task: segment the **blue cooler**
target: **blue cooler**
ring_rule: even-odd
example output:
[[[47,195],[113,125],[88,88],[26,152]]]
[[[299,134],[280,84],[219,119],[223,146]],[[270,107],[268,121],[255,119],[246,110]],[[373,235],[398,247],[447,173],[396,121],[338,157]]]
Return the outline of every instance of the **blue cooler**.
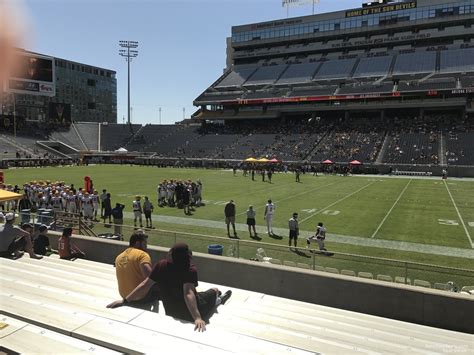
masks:
[[[208,245],[208,252],[209,254],[218,255],[223,255],[223,251],[224,247],[222,245],[216,244],[210,244],[212,245]]]

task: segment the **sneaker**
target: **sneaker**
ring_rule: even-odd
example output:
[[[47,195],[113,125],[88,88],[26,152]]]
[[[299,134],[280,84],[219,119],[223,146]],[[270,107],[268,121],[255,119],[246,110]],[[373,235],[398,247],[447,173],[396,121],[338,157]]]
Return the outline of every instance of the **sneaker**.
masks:
[[[233,291],[229,290],[225,292],[223,296],[219,297],[221,298],[221,305],[223,305],[228,301],[232,294],[232,292]]]

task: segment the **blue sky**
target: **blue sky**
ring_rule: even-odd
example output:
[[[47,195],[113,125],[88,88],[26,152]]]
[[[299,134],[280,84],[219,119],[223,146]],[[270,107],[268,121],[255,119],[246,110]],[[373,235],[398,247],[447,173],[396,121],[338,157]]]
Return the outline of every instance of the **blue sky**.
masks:
[[[183,118],[183,106],[187,117],[197,109],[192,104],[193,100],[222,74],[226,61],[226,38],[230,36],[232,26],[237,25],[286,18],[286,9],[281,6],[281,0],[49,0],[24,0],[24,5],[29,21],[30,33],[34,34],[25,47],[38,52],[111,69],[117,71],[118,101],[118,122],[122,122],[127,110],[127,68],[125,60],[118,55],[118,40],[139,40],[139,56],[132,64],[132,123],[159,123],[159,107],[162,107],[162,123],[173,123]],[[317,13],[360,7],[362,0],[323,0],[315,7]],[[290,17],[312,14],[312,5],[294,7],[289,9]]]

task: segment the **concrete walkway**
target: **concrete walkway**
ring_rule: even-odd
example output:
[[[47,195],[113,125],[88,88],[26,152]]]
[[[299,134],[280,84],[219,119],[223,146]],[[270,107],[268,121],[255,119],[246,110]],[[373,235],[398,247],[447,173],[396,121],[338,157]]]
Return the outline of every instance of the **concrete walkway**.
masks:
[[[389,240],[375,239],[352,236],[348,236],[328,233],[328,242],[333,241],[339,243],[361,246],[372,247],[411,252],[415,252],[429,254],[474,259],[474,249],[466,249],[440,246]],[[198,219],[190,217],[182,217],[155,215],[152,218],[154,222],[194,226],[218,229],[223,231],[223,237],[226,234],[224,221],[220,222],[211,220]],[[237,231],[246,235],[248,232],[248,228],[246,224],[236,223],[236,227]],[[287,239],[288,235],[288,230],[283,228],[273,228],[275,233]],[[265,226],[257,226],[257,231],[264,239],[267,234]],[[315,233],[310,231],[300,231],[300,238],[306,238]],[[133,219],[133,213],[129,212],[124,212],[124,218]]]

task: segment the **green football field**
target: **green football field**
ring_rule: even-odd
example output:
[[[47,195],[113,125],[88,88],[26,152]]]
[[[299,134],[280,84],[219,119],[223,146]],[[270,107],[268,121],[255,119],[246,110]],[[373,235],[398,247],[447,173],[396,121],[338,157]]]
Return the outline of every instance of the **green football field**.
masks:
[[[223,211],[225,203],[233,199],[237,207],[238,234],[241,241],[250,240],[245,224],[245,212],[250,203],[256,210],[261,242],[288,246],[287,223],[293,212],[298,212],[302,237],[298,246],[302,247],[306,244],[303,238],[313,232],[318,222],[323,222],[328,229],[327,248],[335,252],[356,254],[474,270],[474,180],[451,179],[446,182],[440,179],[398,178],[370,176],[322,176],[302,175],[300,183],[296,183],[294,174],[274,174],[272,183],[262,182],[259,175],[254,181],[238,172],[237,176],[226,170],[180,169],[132,166],[102,165],[103,166],[12,169],[4,171],[7,183],[18,184],[33,180],[62,180],[77,187],[84,185],[83,178],[90,175],[97,190],[107,189],[112,195],[112,203],[119,202],[126,205],[125,211],[131,213],[131,204],[135,195],[148,195],[155,205],[155,226],[160,230],[183,232],[220,237],[226,237]],[[202,180],[205,206],[196,209],[191,216],[185,216],[182,210],[167,207],[157,208],[157,184],[164,179]],[[274,225],[277,236],[269,237],[264,232],[263,205],[271,198],[276,206]],[[288,256],[277,254],[280,258],[300,261],[306,257],[298,254]],[[156,244],[163,241],[156,230]],[[200,243],[210,244],[208,239]]]

